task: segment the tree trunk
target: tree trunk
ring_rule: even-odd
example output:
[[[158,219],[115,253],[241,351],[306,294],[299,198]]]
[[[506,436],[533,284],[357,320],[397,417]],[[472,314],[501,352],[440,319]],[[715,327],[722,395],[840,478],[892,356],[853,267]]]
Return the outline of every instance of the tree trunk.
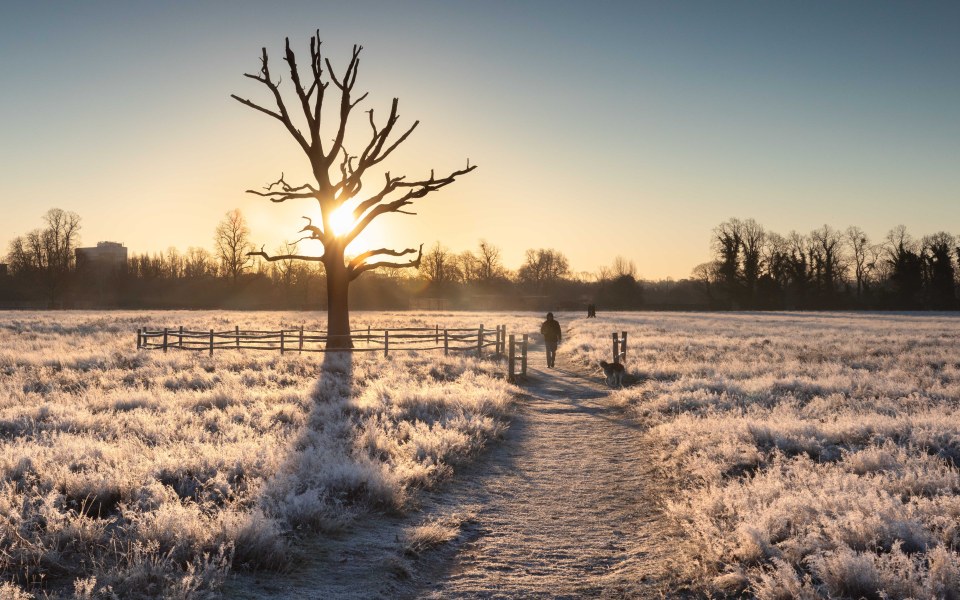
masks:
[[[329,262],[325,262],[327,275],[328,321],[328,332],[327,349],[343,349],[352,348],[352,341],[350,337],[350,326],[348,300],[349,274],[344,263],[341,251],[340,256],[333,256]]]

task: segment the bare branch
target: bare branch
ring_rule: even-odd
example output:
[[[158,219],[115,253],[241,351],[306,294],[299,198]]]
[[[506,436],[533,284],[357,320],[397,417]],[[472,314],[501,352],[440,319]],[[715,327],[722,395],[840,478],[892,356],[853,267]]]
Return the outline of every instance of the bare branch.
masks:
[[[373,256],[382,255],[388,255],[397,257],[416,252],[418,251],[412,247],[401,251],[398,251],[386,248],[379,248],[381,249],[370,250],[360,254],[355,257],[350,261],[349,266],[352,269],[361,266],[362,263]]]
[[[263,47],[261,57],[261,68],[260,75],[245,74],[246,77],[253,79],[267,86],[273,94],[279,112],[274,112],[259,106],[248,100],[232,95],[233,98],[250,107],[275,117],[279,119],[307,154],[310,155],[311,148],[301,133],[294,125],[289,115],[277,84],[272,81],[270,76],[267,49]]]
[[[318,141],[317,136],[318,128],[314,127],[314,117],[310,105],[308,95],[301,83],[295,55],[290,46],[289,38],[285,38],[285,59],[288,64],[293,84],[298,97],[311,134],[311,146],[315,146]]]
[[[261,247],[261,251],[249,252],[248,251],[247,256],[259,256],[270,262],[274,262],[282,260],[301,260],[306,261],[321,262],[324,260],[325,256],[309,256],[305,255],[289,254],[270,256]]]
[[[365,264],[350,270],[350,280],[355,279],[364,272],[380,268],[392,268],[396,269],[414,267],[420,267],[422,256],[422,243],[419,248],[417,257],[407,262],[402,263],[398,263],[386,261],[382,261]]]
[[[411,188],[402,196],[392,201],[375,205],[369,205],[369,200],[360,205],[368,205],[369,210],[366,215],[359,219],[355,226],[344,238],[347,245],[374,220],[381,215],[393,212],[401,212],[401,209],[414,201],[442,188],[454,182],[457,177],[470,172],[477,168],[475,164],[456,171],[440,179],[435,179],[432,174],[430,180],[409,182],[398,178],[388,181],[387,188],[391,187],[395,189],[400,187]],[[381,192],[381,203],[387,195]]]
[[[318,227],[312,225],[312,219],[306,216],[301,217],[309,222],[299,232],[311,231],[311,235],[307,238],[301,238],[304,239],[315,239],[325,241],[326,237],[325,233]]]
[[[249,190],[245,192],[270,199],[273,202],[278,203],[292,199],[315,198],[319,192],[312,186],[308,183],[298,186],[292,186],[285,181],[282,173],[280,179],[264,187],[265,191]],[[274,190],[275,186],[280,189]]]

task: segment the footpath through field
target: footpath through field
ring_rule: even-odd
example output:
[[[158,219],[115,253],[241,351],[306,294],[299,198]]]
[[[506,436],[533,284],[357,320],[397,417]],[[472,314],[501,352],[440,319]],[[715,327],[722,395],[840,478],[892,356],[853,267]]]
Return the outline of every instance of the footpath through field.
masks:
[[[524,388],[529,395],[504,438],[473,468],[466,468],[435,502],[453,511],[469,511],[475,515],[464,531],[465,540],[443,567],[418,577],[424,586],[417,596],[425,598],[516,597],[660,597],[670,548],[663,530],[653,452],[646,446],[643,428],[609,404],[609,391],[598,376],[589,377],[559,359],[557,368],[547,370],[542,349],[531,354],[529,379]]]
[[[224,595],[238,600],[360,598],[568,598],[589,596],[609,598],[662,598],[672,549],[659,511],[664,479],[656,472],[655,453],[647,444],[644,429],[610,402],[609,391],[598,376],[589,375],[558,358],[558,369],[547,369],[541,345],[531,350],[527,380],[523,384],[526,395],[503,440],[494,442],[484,456],[465,467],[437,491],[424,493],[419,516],[369,516],[349,528],[342,536],[318,536],[305,543],[306,563],[279,577],[262,574],[237,574],[228,582]],[[453,543],[412,558],[405,553],[404,534],[417,521],[459,522],[462,530]]]

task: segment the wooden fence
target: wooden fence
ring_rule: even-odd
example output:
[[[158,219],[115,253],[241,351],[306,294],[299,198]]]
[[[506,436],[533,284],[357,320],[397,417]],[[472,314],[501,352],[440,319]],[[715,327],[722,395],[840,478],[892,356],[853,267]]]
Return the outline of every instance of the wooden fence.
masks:
[[[352,330],[350,337],[353,343],[352,352],[382,352],[387,357],[391,351],[443,351],[446,356],[452,352],[475,353],[477,357],[483,357],[486,349],[487,355],[497,358],[509,357],[509,381],[515,381],[518,375],[526,376],[527,370],[528,334],[523,334],[521,342],[513,335],[507,336],[505,324],[490,330],[481,325],[477,328],[440,328],[438,324],[434,327],[376,329],[371,327]],[[218,330],[199,331],[187,330],[181,327],[159,329],[137,328],[137,350],[182,350],[208,352],[211,357],[216,350],[258,350],[277,351],[281,353],[326,352],[325,346],[330,337],[326,331],[299,328],[274,331],[260,330],[242,330],[236,325],[233,330]],[[518,371],[516,361],[520,362]]]

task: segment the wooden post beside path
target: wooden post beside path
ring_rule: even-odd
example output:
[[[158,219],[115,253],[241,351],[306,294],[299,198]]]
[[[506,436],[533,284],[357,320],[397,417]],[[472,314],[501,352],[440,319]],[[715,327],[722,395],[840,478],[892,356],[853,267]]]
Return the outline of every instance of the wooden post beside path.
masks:
[[[448,331],[445,327],[444,332],[444,354],[445,356],[449,354],[449,338]]]
[[[212,357],[214,352],[214,330],[210,328],[209,335],[209,356]]]
[[[515,381],[515,335],[511,334],[509,337],[508,364],[509,362],[508,373],[508,381],[512,383]]]
[[[523,334],[521,353],[522,351],[521,370],[521,374],[526,377],[527,371],[528,342],[528,334]]]
[[[619,341],[617,332],[612,332],[613,356],[613,361],[616,365],[620,363],[619,354]]]

